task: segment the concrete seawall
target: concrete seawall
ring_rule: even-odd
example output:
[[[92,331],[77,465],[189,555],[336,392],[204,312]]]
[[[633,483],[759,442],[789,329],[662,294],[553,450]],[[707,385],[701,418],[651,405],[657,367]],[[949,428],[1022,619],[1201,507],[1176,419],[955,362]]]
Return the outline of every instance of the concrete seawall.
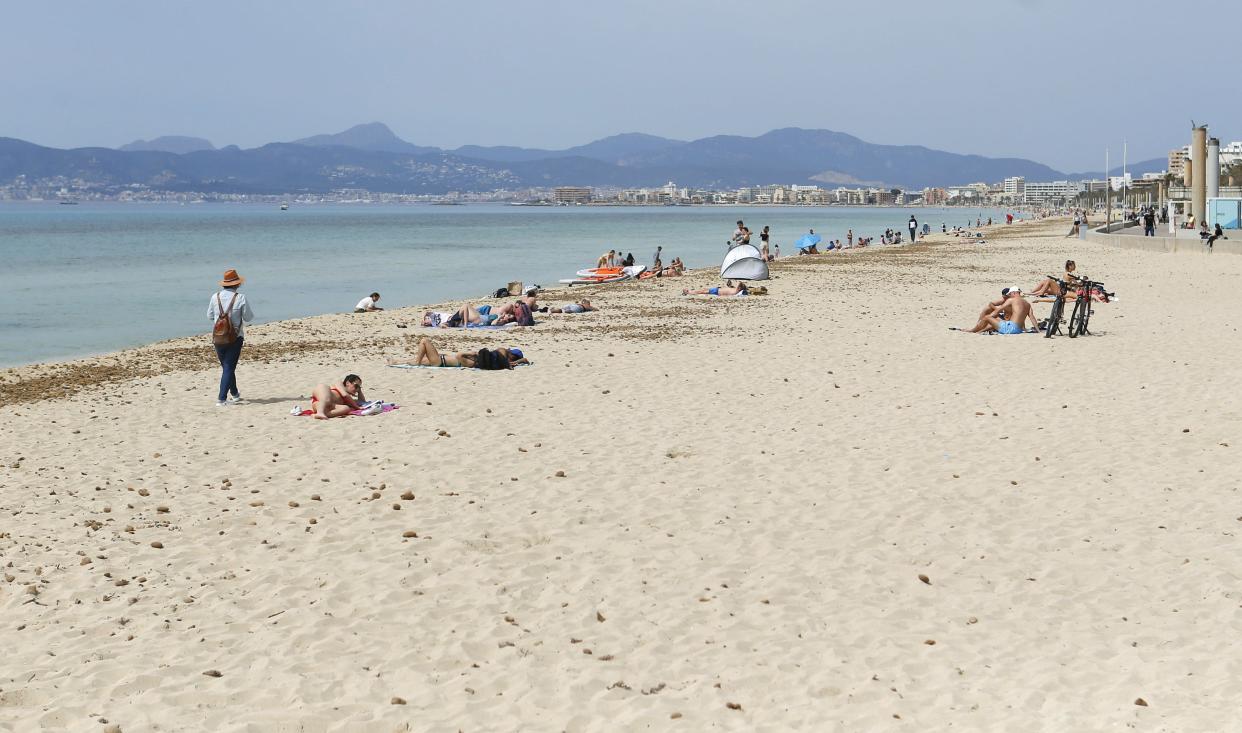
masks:
[[[1126,249],[1188,255],[1207,255],[1210,251],[1200,238],[1178,238],[1165,236],[1145,237],[1138,234],[1119,233],[1115,230],[1111,233],[1105,233],[1102,228],[1089,230],[1086,237],[1090,241],[1097,242]],[[1212,254],[1242,254],[1242,233],[1226,233],[1229,239],[1219,238],[1214,245]]]

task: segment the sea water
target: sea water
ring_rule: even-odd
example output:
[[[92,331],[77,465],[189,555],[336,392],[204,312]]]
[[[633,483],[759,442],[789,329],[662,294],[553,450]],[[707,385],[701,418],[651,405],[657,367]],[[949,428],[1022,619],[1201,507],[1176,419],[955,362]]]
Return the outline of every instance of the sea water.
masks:
[[[657,246],[662,244],[664,263],[679,255],[688,267],[718,266],[738,218],[746,221],[758,246],[760,229],[767,224],[783,256],[796,255],[795,240],[812,228],[826,239],[844,239],[849,228],[858,236],[879,236],[887,227],[904,233],[910,214],[933,228],[973,225],[976,218],[1003,220],[1004,210],[971,208],[783,207],[668,206],[660,207],[529,207],[489,204],[453,206],[336,204],[294,205],[284,212],[275,204],[181,204],[0,202],[0,367],[96,354],[211,330],[206,306],[224,270],[234,268],[247,279],[243,288],[260,322],[351,310],[358,300],[376,290],[385,308],[481,297],[512,281],[549,286],[592,265],[608,249],[634,254],[637,264],[650,264]]]

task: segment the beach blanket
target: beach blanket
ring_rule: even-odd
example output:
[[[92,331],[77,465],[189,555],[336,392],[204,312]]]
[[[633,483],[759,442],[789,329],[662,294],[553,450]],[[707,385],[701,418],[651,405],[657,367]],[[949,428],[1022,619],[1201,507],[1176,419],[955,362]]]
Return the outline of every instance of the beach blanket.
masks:
[[[470,370],[481,371],[471,367],[464,367],[460,366],[454,367],[446,367],[426,365],[402,364],[388,364],[387,367],[402,369],[414,369],[457,370]],[[514,368],[529,366],[533,366],[533,361],[515,365]]]
[[[358,409],[353,410],[348,414],[351,416],[366,416],[384,414],[399,409],[399,405],[392,403],[385,403],[377,401],[365,403]],[[310,416],[314,414],[313,410],[296,407],[290,413],[295,416]]]

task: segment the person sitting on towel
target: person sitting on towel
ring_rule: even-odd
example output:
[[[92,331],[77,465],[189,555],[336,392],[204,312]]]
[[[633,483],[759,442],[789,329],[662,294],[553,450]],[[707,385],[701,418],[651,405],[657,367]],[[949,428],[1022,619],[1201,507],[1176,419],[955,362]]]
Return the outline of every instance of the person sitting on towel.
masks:
[[[325,384],[317,384],[312,391],[311,407],[314,419],[325,419],[348,416],[351,411],[359,408],[359,403],[365,401],[362,389],[362,380],[358,375],[349,374],[339,384],[332,386]]]

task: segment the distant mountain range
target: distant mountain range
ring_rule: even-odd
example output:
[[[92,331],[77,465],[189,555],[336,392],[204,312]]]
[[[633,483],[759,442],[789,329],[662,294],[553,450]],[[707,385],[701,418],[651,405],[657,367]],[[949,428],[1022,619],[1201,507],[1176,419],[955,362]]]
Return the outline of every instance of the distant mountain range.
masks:
[[[148,140],[137,140],[133,142],[119,147],[118,150],[125,151],[157,151],[181,154],[203,150],[214,150],[215,148],[211,142],[202,138],[182,136],[163,136]]]
[[[610,186],[656,186],[672,180],[684,186],[724,189],[773,183],[921,188],[1023,176],[1035,182],[1085,177],[1065,174],[1031,160],[956,154],[922,147],[872,144],[838,131],[783,128],[756,137],[720,136],[685,142],[637,133],[617,135],[563,150],[468,145],[452,150],[415,145],[396,136],[385,124],[374,122],[339,132],[247,149],[230,146],[218,149],[202,138],[168,136],[131,143],[117,150],[105,148],[53,149],[10,138],[0,138],[0,186],[24,175],[29,179],[68,179],[99,187],[139,184],[163,190],[223,193],[324,193],[344,187],[379,192],[425,194],[565,185]],[[1142,163],[1129,168],[1136,176]]]

